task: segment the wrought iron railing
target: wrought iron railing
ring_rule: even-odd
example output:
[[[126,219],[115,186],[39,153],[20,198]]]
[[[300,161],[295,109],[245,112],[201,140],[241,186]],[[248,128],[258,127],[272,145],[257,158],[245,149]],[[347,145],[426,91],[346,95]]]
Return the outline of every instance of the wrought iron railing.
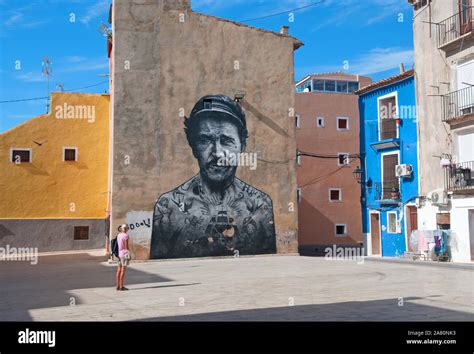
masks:
[[[374,182],[375,200],[382,201],[397,201],[397,202],[401,200],[401,193],[399,184],[397,179],[397,181],[384,182],[383,184],[380,182]]]
[[[465,88],[455,91],[449,93],[443,96],[443,121],[448,121],[469,114],[474,114],[474,86],[470,86]],[[470,84],[474,84],[474,83],[467,83]]]
[[[469,162],[464,162],[450,165],[445,168],[445,184],[446,190],[451,191],[465,191],[470,190],[474,191],[474,161],[467,161]]]
[[[466,7],[463,11],[452,16],[438,23],[438,47],[442,46],[472,31],[473,29],[473,7]]]

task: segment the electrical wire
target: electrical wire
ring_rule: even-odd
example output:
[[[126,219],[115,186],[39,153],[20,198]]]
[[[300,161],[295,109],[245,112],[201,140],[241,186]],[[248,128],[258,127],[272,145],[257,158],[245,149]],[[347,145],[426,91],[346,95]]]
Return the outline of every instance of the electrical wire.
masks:
[[[272,17],[282,15],[288,13],[294,12],[307,8],[324,3],[325,1],[326,0],[322,0],[308,5],[297,8],[292,9],[285,11],[264,16],[243,20],[237,21],[242,23],[255,21]]]
[[[9,103],[20,102],[38,100],[46,99],[50,98],[47,96],[43,96],[45,97],[28,98],[24,99],[8,100],[4,101],[0,101],[0,103]],[[95,84],[82,87],[66,90],[60,91],[63,92],[67,92],[79,90],[94,87],[110,82],[108,81],[102,81],[104,82],[97,83]]]
[[[352,159],[346,164],[341,166],[335,170],[332,171],[325,175],[316,177],[316,178],[302,185],[301,185],[297,187],[301,188],[314,184],[318,183],[334,175],[340,171],[341,170],[347,167],[347,165],[349,165],[356,159]]]
[[[340,157],[339,155],[335,155],[319,154],[301,151],[299,151],[298,155],[300,156],[304,156],[317,158],[326,159],[339,159]],[[360,158],[360,154],[350,154],[349,153],[348,158],[354,158],[352,159],[359,158]]]

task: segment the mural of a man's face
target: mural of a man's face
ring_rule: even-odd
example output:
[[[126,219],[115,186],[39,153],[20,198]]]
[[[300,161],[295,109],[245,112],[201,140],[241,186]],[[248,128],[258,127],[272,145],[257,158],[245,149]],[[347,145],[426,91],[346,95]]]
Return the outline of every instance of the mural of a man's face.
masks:
[[[214,117],[210,116],[200,120],[197,124],[194,144],[193,149],[193,153],[199,164],[201,176],[211,183],[221,184],[232,179],[235,176],[236,166],[224,166],[220,161],[232,154],[236,155],[242,151],[242,145],[239,133],[239,129],[236,125],[229,121],[218,117]]]
[[[179,258],[235,255],[236,250],[243,255],[276,253],[276,237],[272,201],[268,195],[235,176],[238,164],[245,162],[246,155],[241,155],[246,148],[248,135],[246,115],[239,103],[222,94],[202,96],[196,103],[190,113],[189,117],[184,120],[184,133],[194,156],[198,163],[200,171],[190,179],[168,192],[161,195],[155,205],[150,253],[151,258]]]

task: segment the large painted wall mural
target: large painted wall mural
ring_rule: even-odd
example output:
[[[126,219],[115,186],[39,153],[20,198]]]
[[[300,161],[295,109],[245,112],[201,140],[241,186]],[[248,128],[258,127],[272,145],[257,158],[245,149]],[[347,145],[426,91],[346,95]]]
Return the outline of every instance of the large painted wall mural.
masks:
[[[199,165],[199,173],[187,181],[159,197],[154,209],[150,253],[150,258],[179,258],[276,253],[276,240],[272,200],[268,195],[239,179],[235,175],[245,149],[248,136],[245,113],[239,103],[224,95],[206,95],[198,100],[185,122],[184,131],[193,154]]]

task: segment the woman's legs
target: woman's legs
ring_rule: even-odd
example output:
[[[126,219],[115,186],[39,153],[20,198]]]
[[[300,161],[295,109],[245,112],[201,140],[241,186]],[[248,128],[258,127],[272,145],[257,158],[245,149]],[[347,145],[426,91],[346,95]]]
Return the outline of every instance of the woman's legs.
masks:
[[[124,266],[121,267],[120,280],[120,288],[124,288],[124,281],[126,269],[126,267]]]
[[[121,269],[123,268],[120,263],[117,268],[116,277],[116,283],[117,289],[120,289],[121,287],[120,278],[121,280]]]

